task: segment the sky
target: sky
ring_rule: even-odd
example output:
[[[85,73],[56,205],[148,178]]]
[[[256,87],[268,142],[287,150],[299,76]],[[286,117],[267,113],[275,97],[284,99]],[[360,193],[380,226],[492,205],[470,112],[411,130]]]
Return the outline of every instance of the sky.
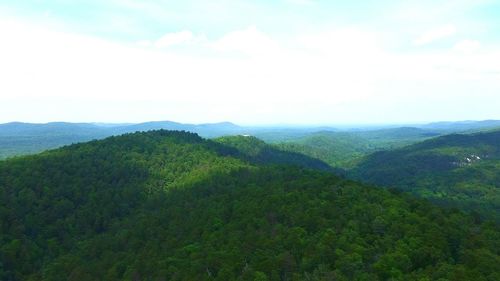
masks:
[[[500,119],[500,1],[483,0],[355,1],[283,0],[269,1],[212,0],[208,1],[130,0],[38,0],[10,1],[0,0],[0,123],[15,121],[40,123],[54,121],[83,122],[139,122],[157,120],[169,120],[188,123],[200,123],[229,121],[244,125],[289,124],[305,125],[415,123],[442,121]]]

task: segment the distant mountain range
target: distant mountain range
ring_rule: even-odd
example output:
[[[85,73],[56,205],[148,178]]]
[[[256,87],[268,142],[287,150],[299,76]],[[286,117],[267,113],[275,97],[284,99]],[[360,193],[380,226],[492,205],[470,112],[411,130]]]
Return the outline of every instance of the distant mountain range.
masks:
[[[242,128],[232,123],[227,122],[208,124],[185,124],[168,121],[158,121],[154,122],[148,122],[136,124],[117,124],[95,123],[78,123],[56,122],[41,124],[15,122],[3,124],[0,124],[0,136],[25,136],[48,135],[63,135],[68,134],[79,135],[120,134],[139,131],[145,131],[161,129],[196,132],[201,135],[208,134],[218,135],[227,132],[232,132],[240,130]]]
[[[500,121],[495,120],[479,121],[443,122],[408,127],[375,129],[367,127],[347,128],[340,129],[327,126],[308,127],[278,126],[263,127],[241,126],[228,122],[197,124],[187,124],[168,121],[159,121],[134,124],[80,123],[56,122],[41,124],[14,122],[0,125],[0,159],[20,155],[37,153],[49,149],[57,148],[66,145],[128,133],[161,129],[183,131],[196,133],[203,137],[210,138],[233,135],[251,135],[259,138],[267,142],[276,143],[295,140],[302,142],[317,135],[328,135],[343,138],[347,136],[357,138],[352,143],[363,143],[369,147],[361,148],[363,153],[376,151],[377,149],[390,147],[413,143],[431,137],[454,132],[465,132],[476,131],[500,127]],[[295,150],[308,150],[301,148]]]
[[[236,134],[243,129],[238,126],[227,122],[221,123],[193,125],[166,121],[135,124],[109,124],[87,123],[75,123],[57,122],[42,124],[36,124],[15,122],[4,124],[0,124],[0,159],[13,156],[37,153],[49,149],[57,148],[66,145],[98,139],[102,139],[109,136],[118,135],[140,131],[147,131],[161,129],[193,132],[205,137],[214,137],[232,134]]]
[[[443,131],[459,132],[460,131],[474,131],[492,128],[500,127],[500,120],[484,120],[482,121],[469,121],[447,122],[436,122],[423,125],[417,127],[425,129],[433,129]]]
[[[163,129],[167,130],[184,131],[195,133],[203,137],[210,138],[233,135],[241,135],[245,134],[258,136],[263,139],[269,141],[273,141],[304,136],[309,133],[324,130],[334,130],[334,128],[324,127],[299,128],[283,127],[247,127],[239,126],[229,122],[198,124],[186,124],[169,121],[155,121],[136,124],[81,123],[55,122],[43,124],[39,124],[15,122],[3,124],[0,124],[0,159],[15,156],[37,153],[45,150],[57,148],[66,145],[98,139],[102,139],[110,136],[136,132]]]

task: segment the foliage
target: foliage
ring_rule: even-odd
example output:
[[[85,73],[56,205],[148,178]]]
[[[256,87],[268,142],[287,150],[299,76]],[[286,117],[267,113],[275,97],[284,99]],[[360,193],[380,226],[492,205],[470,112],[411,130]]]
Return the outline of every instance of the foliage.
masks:
[[[245,136],[242,135],[238,136],[231,136],[221,137],[213,140],[228,147],[232,147],[238,150],[242,157],[254,163],[265,164],[292,164],[298,166],[327,171],[334,171],[334,169],[327,164],[317,159],[298,153],[285,151],[275,146],[270,145],[255,137],[251,136]],[[335,170],[339,173],[343,171]]]
[[[500,231],[495,224],[481,222],[456,210],[442,209],[406,195],[375,188],[340,178],[330,173],[293,166],[268,165],[261,160],[255,161],[247,155],[261,155],[237,140],[213,142],[185,132],[157,131],[125,135],[66,147],[32,156],[0,161],[0,280],[311,280],[500,280]]]
[[[500,221],[500,131],[465,135],[449,135],[437,138],[396,150],[377,152],[363,160],[351,173],[352,177],[368,182],[380,185],[400,188],[442,204],[458,207],[479,213],[484,217]]]
[[[388,150],[405,146],[440,134],[436,132],[414,128],[401,127],[403,128],[374,130],[347,132],[323,132],[315,133],[298,139],[286,141],[276,145],[281,149],[301,153],[324,161],[333,167],[346,169],[354,167],[363,157],[371,153],[382,150]]]

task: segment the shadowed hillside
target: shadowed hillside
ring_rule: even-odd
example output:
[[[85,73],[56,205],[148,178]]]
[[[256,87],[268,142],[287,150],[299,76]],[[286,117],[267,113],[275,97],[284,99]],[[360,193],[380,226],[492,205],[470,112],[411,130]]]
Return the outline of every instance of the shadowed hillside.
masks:
[[[357,179],[381,185],[400,188],[437,202],[478,212],[488,218],[500,219],[500,130],[491,132],[466,135],[449,135],[429,140],[397,150],[377,152],[367,157],[352,171],[352,175]]]

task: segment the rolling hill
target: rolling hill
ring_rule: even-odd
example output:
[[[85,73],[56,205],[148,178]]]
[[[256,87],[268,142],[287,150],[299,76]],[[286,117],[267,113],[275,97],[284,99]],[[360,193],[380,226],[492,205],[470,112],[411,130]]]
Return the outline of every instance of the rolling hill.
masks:
[[[290,155],[291,163],[287,164],[285,152],[277,152],[256,140],[239,137],[214,141],[203,139],[194,133],[163,131],[136,133],[73,145],[35,155],[0,161],[0,280],[7,280],[340,280],[498,280],[500,276],[500,230],[497,225],[480,221],[456,210],[443,209],[405,194],[396,193],[340,178],[329,172],[312,169],[316,166],[297,167],[294,154]]]
[[[159,122],[149,122],[137,124],[109,124],[75,123],[58,122],[43,124],[35,124],[15,122],[4,124],[0,124],[0,159],[22,155],[38,153],[48,149],[52,149],[71,144],[106,138],[106,137],[139,131],[146,131],[162,129],[194,132],[206,137],[213,137],[231,134],[236,134],[243,129],[229,122],[196,125],[192,124],[185,124],[167,121],[161,121]]]
[[[395,150],[377,152],[367,157],[352,170],[351,174],[354,178],[379,185],[400,188],[439,203],[475,211],[486,217],[500,220],[500,130],[482,133],[468,134],[453,134],[436,138]]]
[[[273,163],[274,164],[289,164],[306,167],[318,170],[329,171],[335,171],[340,174],[342,171],[335,169],[320,160],[298,153],[281,150],[275,146],[266,143],[258,138],[251,136],[245,136],[242,135],[238,136],[229,136],[217,138],[213,140],[226,146],[235,148],[249,160],[254,163],[265,164]]]
[[[339,132],[321,132],[310,134],[301,138],[279,143],[276,145],[281,149],[301,153],[324,161],[333,167],[346,169],[351,168],[363,157],[376,151],[394,149],[440,135],[438,131],[427,130],[410,127],[395,128],[363,131]]]
[[[0,160],[11,157],[36,153],[66,145],[140,131],[147,131],[160,129],[186,131],[196,133],[203,137],[212,138],[233,135],[252,135],[269,143],[278,144],[287,150],[306,154],[310,156],[317,157],[335,167],[350,167],[359,157],[375,151],[397,147],[423,140],[430,137],[456,132],[485,130],[500,125],[500,121],[488,120],[486,121],[449,122],[434,123],[409,127],[384,128],[362,127],[345,128],[341,130],[327,126],[264,126],[260,127],[252,126],[239,126],[229,122],[198,124],[186,124],[169,121],[160,121],[135,124],[79,123],[56,122],[43,124],[36,124],[16,122],[0,124]]]

